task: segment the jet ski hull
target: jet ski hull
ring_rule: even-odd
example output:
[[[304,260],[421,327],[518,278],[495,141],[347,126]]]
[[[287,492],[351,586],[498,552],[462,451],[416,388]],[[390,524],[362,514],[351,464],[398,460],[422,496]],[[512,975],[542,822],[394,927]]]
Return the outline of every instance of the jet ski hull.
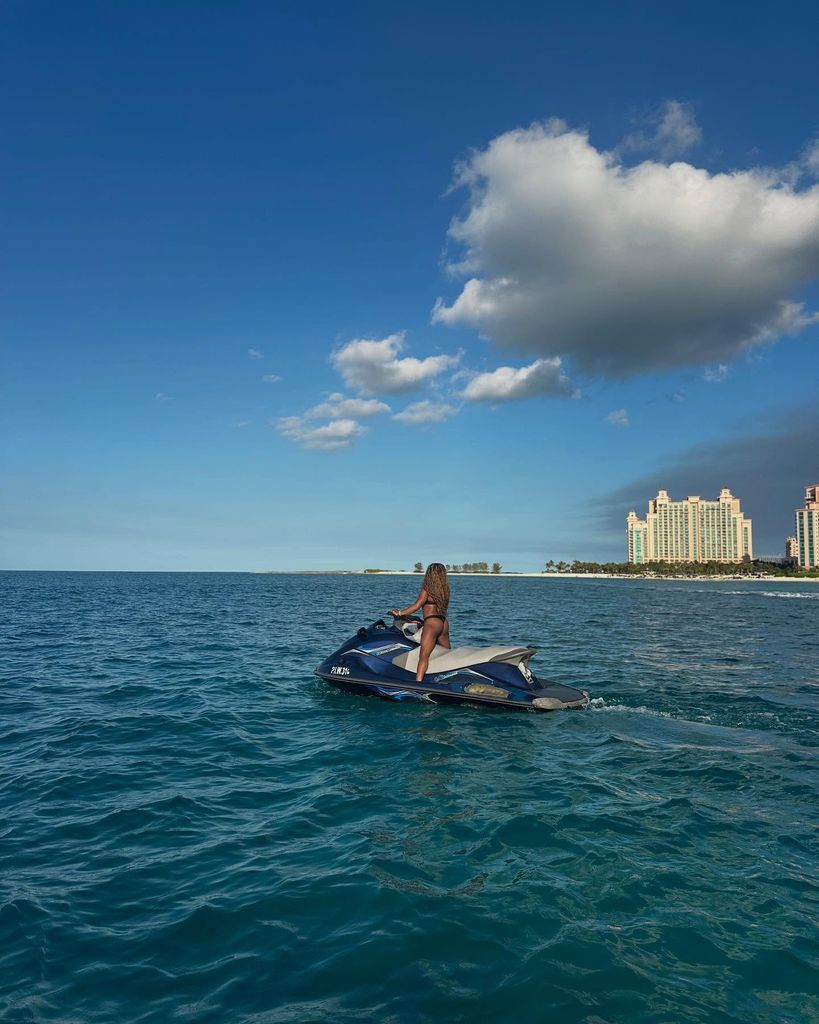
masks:
[[[314,675],[347,692],[370,694],[392,701],[416,701],[441,704],[472,704],[517,710],[544,711],[585,708],[589,702],[588,694],[581,690],[535,677],[528,668],[528,658],[535,652],[530,648],[485,648],[498,659],[502,659],[504,650],[510,652],[507,660],[489,660],[460,665],[449,671],[435,671],[434,658],[422,683],[415,682],[415,671],[401,666],[418,646],[398,626],[388,627],[381,620],[361,630],[315,669]],[[457,649],[448,659],[451,664],[459,661]]]

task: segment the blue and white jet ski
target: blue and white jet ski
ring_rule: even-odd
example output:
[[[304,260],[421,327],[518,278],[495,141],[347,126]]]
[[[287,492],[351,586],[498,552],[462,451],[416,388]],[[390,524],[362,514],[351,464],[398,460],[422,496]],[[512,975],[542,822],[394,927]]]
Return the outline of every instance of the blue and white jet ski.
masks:
[[[423,622],[416,618],[396,617],[390,627],[382,619],[362,628],[313,671],[316,676],[338,687],[353,692],[374,694],[390,700],[480,704],[496,707],[544,711],[585,708],[589,702],[588,694],[578,689],[536,677],[529,668],[529,660],[536,652],[535,648],[505,646],[445,648],[437,644],[431,654],[427,672],[420,683],[415,681]]]

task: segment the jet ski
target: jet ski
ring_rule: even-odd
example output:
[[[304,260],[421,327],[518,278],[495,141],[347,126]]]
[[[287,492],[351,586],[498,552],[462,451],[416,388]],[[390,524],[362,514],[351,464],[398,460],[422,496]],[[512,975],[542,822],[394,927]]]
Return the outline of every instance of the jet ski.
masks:
[[[527,664],[537,650],[530,647],[499,646],[448,648],[436,645],[431,654],[428,669],[421,683],[415,680],[423,621],[413,617],[395,617],[390,627],[381,619],[359,630],[313,671],[316,676],[344,690],[375,695],[394,701],[419,701],[443,704],[463,703],[505,708],[544,711],[585,708],[589,702],[588,693],[553,681],[537,679]]]

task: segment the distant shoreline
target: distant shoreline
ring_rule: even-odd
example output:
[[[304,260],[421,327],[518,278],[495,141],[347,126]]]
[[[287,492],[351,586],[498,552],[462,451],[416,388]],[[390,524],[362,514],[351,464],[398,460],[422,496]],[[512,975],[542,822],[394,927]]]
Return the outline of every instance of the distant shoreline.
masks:
[[[0,568],[0,573],[17,574],[52,573],[56,574],[159,575],[250,575],[371,576],[412,577],[423,578],[423,574],[410,570],[308,569],[221,570],[137,569],[20,569]],[[641,580],[656,581],[671,580],[678,581],[786,583],[819,583],[819,576],[755,576],[739,574],[713,575],[664,575],[603,573],[482,572],[478,573],[449,573],[455,577],[470,577],[474,578],[495,577],[530,579],[592,580]]]
[[[454,577],[552,579],[588,580],[592,579],[641,580],[652,580],[656,581],[673,580],[692,582],[725,582],[798,583],[802,582],[819,583],[819,577],[777,576],[753,576],[740,574],[710,575],[681,575],[582,573],[502,572],[456,573],[450,572],[449,575]],[[357,569],[315,570],[254,570],[252,574],[295,575],[392,576],[416,576],[423,579],[423,574],[412,570],[365,570]]]

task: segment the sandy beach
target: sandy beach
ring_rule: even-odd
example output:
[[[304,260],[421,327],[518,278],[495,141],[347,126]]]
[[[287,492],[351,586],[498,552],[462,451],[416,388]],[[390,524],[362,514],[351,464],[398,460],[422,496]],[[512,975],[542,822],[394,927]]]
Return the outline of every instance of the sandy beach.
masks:
[[[732,574],[720,575],[661,575],[639,574],[513,572],[487,573],[450,573],[452,577],[524,578],[529,579],[533,578],[549,580],[595,580],[608,579],[629,581],[634,580],[676,580],[694,582],[746,582],[785,583],[804,582],[819,583],[819,577],[806,577]],[[386,569],[382,570],[320,570],[255,570],[255,574],[311,575],[416,576],[423,579],[423,574],[410,570]]]

